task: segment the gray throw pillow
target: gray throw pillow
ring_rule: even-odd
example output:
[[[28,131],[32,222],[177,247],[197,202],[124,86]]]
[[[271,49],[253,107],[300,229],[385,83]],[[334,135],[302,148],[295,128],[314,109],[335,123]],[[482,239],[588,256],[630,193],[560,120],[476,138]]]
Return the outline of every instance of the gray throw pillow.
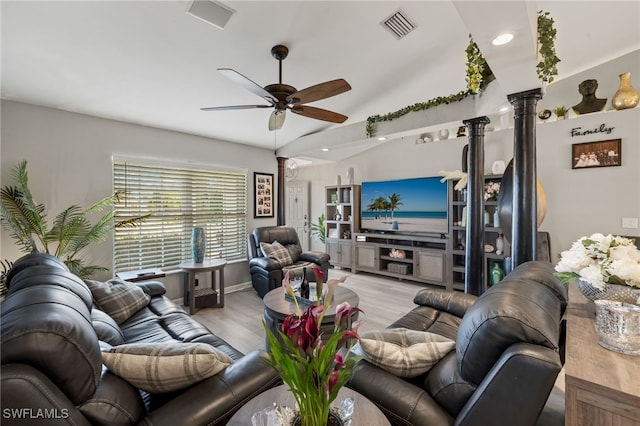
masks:
[[[261,241],[260,246],[265,256],[273,259],[279,262],[283,266],[287,266],[293,264],[293,260],[289,251],[289,250],[277,241],[272,242],[274,243],[269,244]]]
[[[399,377],[406,378],[415,377],[429,371],[442,357],[455,348],[455,341],[434,333],[411,330],[404,328],[378,330],[360,333],[360,344],[364,359],[377,366]]]
[[[230,357],[214,347],[205,343],[161,342],[159,343],[134,343],[116,346],[102,350],[103,362],[107,367],[112,372],[138,388],[151,393],[163,393],[175,391],[185,388],[217,374],[234,362]]]
[[[150,298],[141,288],[134,284],[128,283],[118,278],[103,282],[91,280],[84,280],[90,290],[97,305],[120,325],[138,311],[148,305]]]

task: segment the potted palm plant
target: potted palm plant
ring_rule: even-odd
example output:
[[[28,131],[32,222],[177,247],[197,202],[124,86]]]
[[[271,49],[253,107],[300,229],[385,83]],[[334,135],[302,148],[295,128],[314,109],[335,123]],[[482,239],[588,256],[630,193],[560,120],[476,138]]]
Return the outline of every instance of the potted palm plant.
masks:
[[[118,201],[121,194],[117,192],[100,200],[85,209],[73,204],[57,215],[49,225],[47,218],[47,210],[45,206],[34,201],[28,185],[27,162],[22,160],[13,170],[14,185],[8,185],[0,190],[0,223],[9,233],[21,250],[26,253],[40,252],[53,255],[63,260],[71,272],[82,278],[86,278],[99,271],[105,271],[109,269],[99,265],[89,265],[82,251],[92,243],[104,241],[114,228],[134,226],[147,218],[149,214],[119,221],[112,209],[103,215],[93,224],[90,219],[91,214],[102,211]]]
[[[317,224],[313,223],[311,225],[311,234],[324,244],[325,242],[325,236],[326,238],[325,229],[325,220],[326,218],[324,213],[322,213],[318,218],[318,222]]]

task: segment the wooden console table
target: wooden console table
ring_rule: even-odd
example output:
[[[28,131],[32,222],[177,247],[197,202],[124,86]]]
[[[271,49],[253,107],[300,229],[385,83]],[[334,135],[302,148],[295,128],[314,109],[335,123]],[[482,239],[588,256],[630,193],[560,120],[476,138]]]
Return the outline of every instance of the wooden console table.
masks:
[[[640,425],[640,357],[621,354],[601,347],[597,342],[597,336],[595,328],[595,305],[580,293],[574,283],[569,283],[569,305],[567,311],[567,329],[565,375],[566,384],[565,393],[565,424],[569,426],[623,426]]]

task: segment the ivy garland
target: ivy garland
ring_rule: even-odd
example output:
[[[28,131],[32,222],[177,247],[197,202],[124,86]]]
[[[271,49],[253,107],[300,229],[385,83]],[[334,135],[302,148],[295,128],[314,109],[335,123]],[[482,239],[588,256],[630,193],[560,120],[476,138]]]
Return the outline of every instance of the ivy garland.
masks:
[[[536,65],[537,75],[544,82],[551,83],[558,73],[556,65],[560,60],[556,55],[554,43],[556,38],[557,31],[554,27],[554,19],[550,16],[549,12],[539,11],[537,21],[538,35],[537,39],[539,46],[539,53],[541,57],[541,61]]]
[[[484,87],[488,76],[491,72],[477,45],[469,34],[469,43],[466,49],[467,60],[466,65],[466,73],[467,89],[448,96],[440,96],[429,100],[425,102],[421,102],[384,115],[374,115],[367,118],[366,129],[365,128],[367,137],[371,137],[374,132],[374,126],[376,122],[391,121],[412,112],[423,111],[437,106],[461,101],[471,95],[479,93]]]
[[[467,89],[445,97],[437,97],[425,102],[421,102],[384,115],[368,116],[365,130],[367,138],[373,136],[375,123],[394,120],[411,112],[423,111],[437,106],[461,101],[471,95],[480,93],[493,78],[493,74],[475,42],[469,34],[470,41],[466,49],[467,60],[466,65],[466,75]],[[557,32],[553,26],[554,20],[549,16],[549,12],[539,11],[538,16],[538,40],[540,47],[539,52],[543,60],[537,64],[538,77],[543,81],[550,83],[557,74],[556,64],[560,62],[555,53],[554,43]]]

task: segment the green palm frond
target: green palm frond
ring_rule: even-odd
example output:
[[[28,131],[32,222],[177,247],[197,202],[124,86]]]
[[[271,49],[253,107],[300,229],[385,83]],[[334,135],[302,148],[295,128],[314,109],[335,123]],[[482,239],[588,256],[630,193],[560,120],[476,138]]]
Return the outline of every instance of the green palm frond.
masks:
[[[80,207],[76,206],[71,206],[58,215],[55,220],[52,228],[48,235],[48,239],[53,242],[58,241],[58,246],[54,255],[60,257],[69,252],[76,253],[75,247],[84,239],[91,226],[87,218],[83,215]]]
[[[109,269],[98,265],[85,265],[86,261],[85,259],[77,258],[65,258],[63,260],[66,265],[69,269],[71,273],[83,278],[89,277],[98,272],[103,272]]]
[[[22,250],[27,252],[44,251],[46,252],[47,246],[44,236],[46,232],[46,225],[43,226],[44,218],[41,212],[44,210],[43,206],[37,204],[35,211],[32,205],[25,201],[24,192],[16,186],[8,186],[0,189],[0,221],[3,227],[11,233],[12,238],[16,239]],[[38,247],[36,240],[40,241],[43,247]]]
[[[120,220],[116,217],[118,216],[114,217],[115,221],[115,228],[131,228],[135,227],[139,225],[147,219],[151,217],[151,213],[137,217]]]
[[[37,230],[37,235],[44,235],[46,231],[46,210],[44,205],[35,203],[28,185],[27,162],[23,160],[14,168],[13,173],[14,178],[21,193],[21,197],[26,207],[27,211],[31,213],[31,221],[33,228]]]

